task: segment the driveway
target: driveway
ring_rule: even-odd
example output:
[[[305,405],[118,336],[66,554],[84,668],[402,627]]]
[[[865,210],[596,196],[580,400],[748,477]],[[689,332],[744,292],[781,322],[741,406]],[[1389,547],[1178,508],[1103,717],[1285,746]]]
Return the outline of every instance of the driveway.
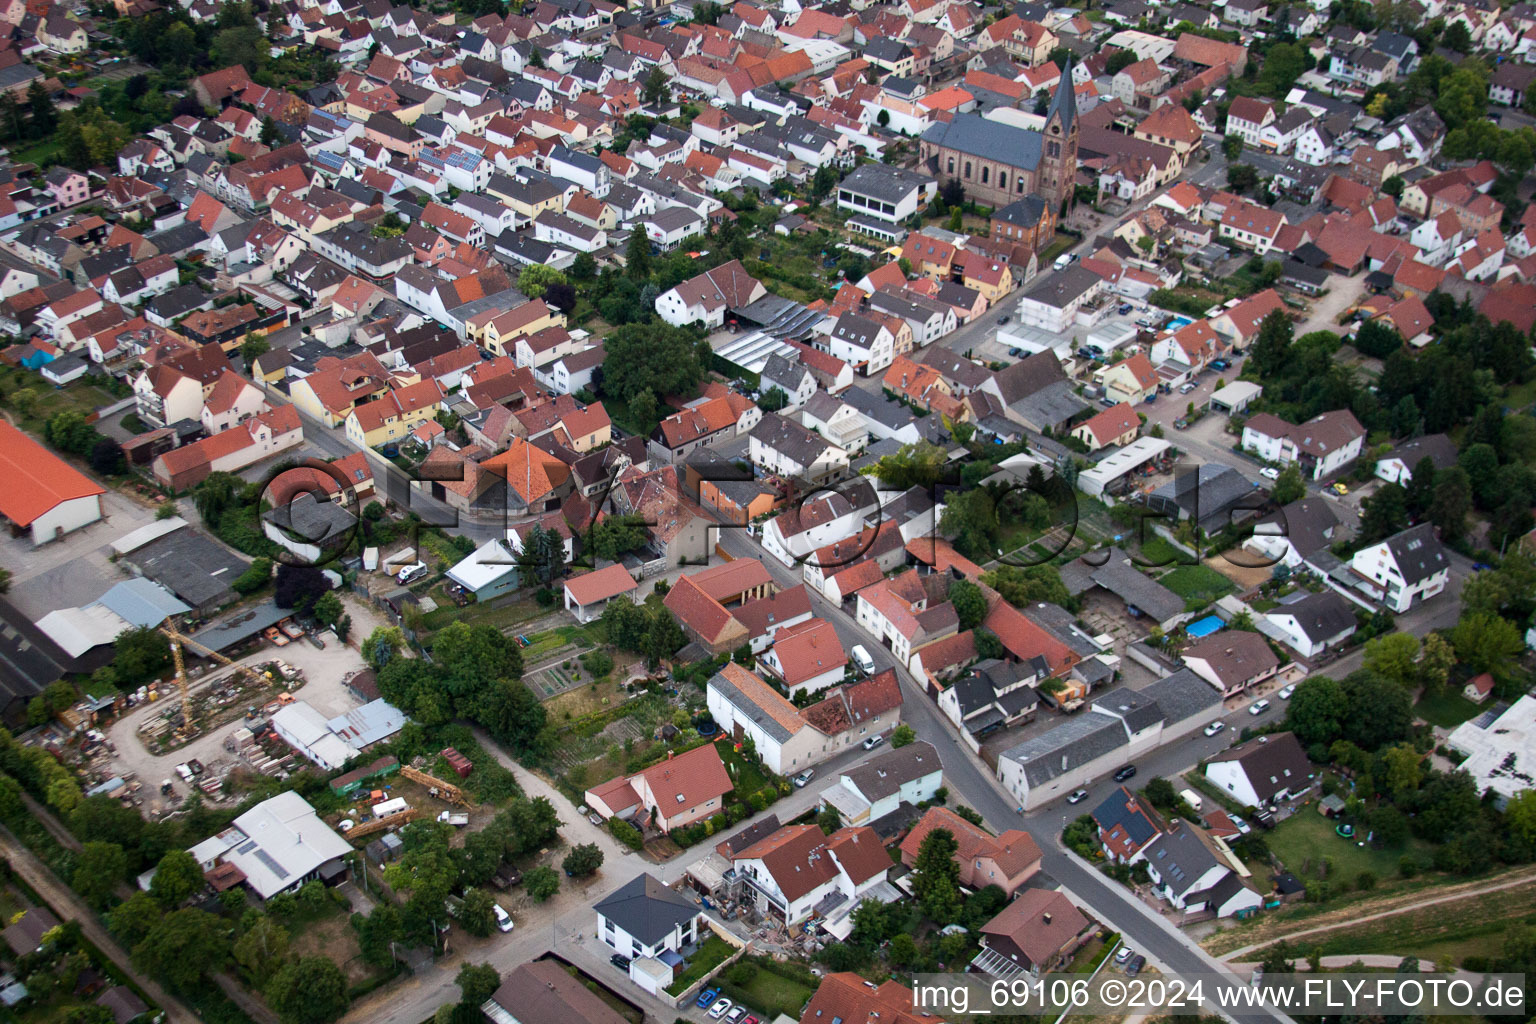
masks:
[[[28,536],[12,537],[7,533],[0,537],[0,564],[13,573],[8,597],[18,610],[34,621],[54,610],[91,603],[117,582],[130,577],[110,560],[110,543],[155,520],[154,510],[139,504],[117,491],[109,490],[101,496],[103,519],[73,532],[56,541],[34,548]]]

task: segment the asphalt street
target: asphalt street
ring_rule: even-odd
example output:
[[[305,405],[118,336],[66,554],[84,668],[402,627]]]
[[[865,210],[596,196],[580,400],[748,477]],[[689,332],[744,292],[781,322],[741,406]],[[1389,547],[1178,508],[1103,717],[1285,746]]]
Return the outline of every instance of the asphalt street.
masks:
[[[1060,831],[1080,811],[1061,802],[1023,815],[983,763],[964,747],[917,681],[889,650],[872,640],[847,613],[811,590],[813,612],[832,623],[845,647],[861,642],[880,670],[894,668],[903,690],[902,721],[938,750],[953,794],[981,813],[995,831],[1018,827],[1030,833],[1044,852],[1043,871],[1168,975],[1190,978],[1200,974],[1230,974],[1229,970],[1159,914],[1065,849],[1060,842]],[[1147,774],[1173,775],[1227,746],[1226,738],[1239,728],[1236,719],[1262,723],[1281,713],[1277,706],[1258,719],[1239,711],[1225,733],[1215,738],[1200,737],[1157,752],[1142,766]],[[802,582],[801,575],[767,554],[741,531],[726,531],[720,545],[730,556],[761,560],[782,587]],[[1289,1020],[1283,1014],[1251,1010],[1227,1014],[1235,1022]],[[1105,779],[1090,788],[1090,799],[1079,806],[1084,811],[1110,792],[1113,784]],[[1229,984],[1239,986],[1245,983],[1233,977]]]

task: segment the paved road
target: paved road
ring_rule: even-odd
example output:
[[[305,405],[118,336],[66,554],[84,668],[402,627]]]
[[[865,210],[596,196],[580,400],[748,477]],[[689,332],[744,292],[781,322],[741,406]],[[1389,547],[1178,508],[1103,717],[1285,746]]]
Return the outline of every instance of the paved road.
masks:
[[[1099,918],[1121,932],[1127,943],[1140,950],[1168,974],[1188,976],[1224,972],[1222,965],[1160,915],[1067,850],[1059,842],[1060,830],[1069,816],[1063,803],[1022,815],[986,767],[958,743],[950,727],[916,681],[885,647],[873,642],[844,611],[812,592],[813,612],[832,622],[845,646],[860,641],[871,654],[879,670],[894,668],[904,690],[903,721],[939,750],[951,791],[979,812],[993,829],[1021,828],[1031,833],[1044,853],[1043,870]],[[1226,747],[1224,742],[1200,737],[1148,758],[1150,769],[1167,775],[1190,766],[1200,757]],[[764,563],[782,587],[800,583],[799,573],[788,569],[740,532],[725,533],[720,544],[731,556],[756,558]],[[1232,1016],[1242,1023],[1287,1020],[1283,1015],[1254,1010]],[[1107,780],[1090,791],[1108,795]],[[1273,708],[1259,723],[1280,712]]]

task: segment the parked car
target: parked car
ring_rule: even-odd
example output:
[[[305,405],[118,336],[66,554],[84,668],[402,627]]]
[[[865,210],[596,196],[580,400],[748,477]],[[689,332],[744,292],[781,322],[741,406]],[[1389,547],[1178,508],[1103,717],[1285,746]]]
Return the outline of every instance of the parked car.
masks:
[[[1133,311],[1133,306],[1129,303],[1123,303],[1117,307],[1117,315],[1127,315]]]
[[[1062,254],[1055,259],[1053,266],[1054,271],[1062,271],[1071,265],[1072,261],[1072,257],[1066,254]]]
[[[865,675],[873,675],[876,670],[875,663],[867,650],[861,645],[854,645],[851,650],[851,658],[858,669]]]
[[[1199,385],[1193,381],[1189,381],[1180,386],[1179,391],[1182,394],[1187,394],[1197,389]]]
[[[715,999],[720,995],[720,988],[708,988],[700,992],[696,1000],[696,1006],[700,1008],[706,1008],[711,1006]]]
[[[401,569],[396,577],[399,584],[405,585],[427,574],[430,570],[425,562],[418,562]]]
[[[1069,804],[1075,805],[1087,798],[1089,794],[1086,789],[1079,788],[1069,795],[1067,799]]]
[[[1128,977],[1133,977],[1137,975],[1145,965],[1145,957],[1139,954],[1137,954],[1128,961],[1125,968],[1125,972]]]
[[[802,788],[808,784],[815,775],[815,769],[808,768],[792,778],[793,784],[798,788]]]
[[[506,933],[513,931],[515,926],[511,915],[503,908],[498,904],[493,904],[493,908],[498,928],[501,932]]]
[[[729,1012],[733,1005],[732,1000],[721,998],[712,1005],[708,1011],[708,1016],[713,1019],[719,1019],[723,1017]]]
[[[1259,716],[1266,712],[1271,706],[1270,700],[1264,699],[1260,699],[1252,704],[1249,709],[1249,714],[1253,716]]]
[[[1136,775],[1138,769],[1133,765],[1130,764],[1123,766],[1114,773],[1113,778],[1117,782],[1123,782]]]
[[[604,819],[599,815],[594,812],[589,814],[588,817],[589,822],[596,826],[601,827],[604,825]]]
[[[1210,737],[1217,735],[1226,728],[1224,721],[1216,721],[1209,724],[1203,731],[1205,736]]]
[[[739,1024],[746,1015],[746,1007],[738,1005],[730,1010],[726,1016],[727,1024]]]
[[[1008,355],[1013,358],[1021,358],[1024,354],[1022,350],[1016,347],[1010,347],[1008,350]]]
[[[741,1021],[740,1024],[762,1024],[759,1018],[753,1015],[749,1015]]]
[[[1251,828],[1246,821],[1234,814],[1229,813],[1228,816],[1235,827],[1239,830],[1240,834],[1247,834],[1251,832]]]
[[[996,323],[999,325],[1003,325],[1008,323],[1010,319],[1009,315],[1004,315],[997,318]]]
[[[1230,368],[1231,365],[1229,361],[1225,359],[1218,358],[1209,364],[1212,369],[1219,371],[1224,371]]]
[[[1342,496],[1347,495],[1349,491],[1348,487],[1342,482],[1336,482],[1332,484],[1330,489],[1336,494]]]
[[[630,964],[630,958],[624,956],[619,954],[613,954],[610,958],[610,963],[616,967],[627,972]]]
[[[1115,956],[1115,962],[1118,964],[1124,964],[1132,957],[1136,955],[1133,949],[1129,947],[1122,947]]]
[[[866,739],[863,743],[863,749],[867,750],[871,750],[883,744],[885,739],[883,735],[877,734]]]
[[[1106,395],[1099,399],[1100,403],[1106,407],[1111,408],[1119,404],[1116,400]]]
[[[1279,475],[1279,471],[1276,467],[1267,466],[1260,469],[1260,475],[1266,479],[1273,480],[1277,480]]]
[[[1178,430],[1183,430],[1188,428],[1189,422],[1186,418],[1180,417],[1174,421],[1173,426]]]
[[[1277,693],[1277,697],[1282,700],[1289,700],[1294,693],[1296,688],[1295,684],[1288,684]]]

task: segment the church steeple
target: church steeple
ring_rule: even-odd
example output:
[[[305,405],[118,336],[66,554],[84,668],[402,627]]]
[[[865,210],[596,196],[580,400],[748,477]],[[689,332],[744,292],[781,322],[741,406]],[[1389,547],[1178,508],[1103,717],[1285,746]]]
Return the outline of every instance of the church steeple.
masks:
[[[1072,62],[1068,59],[1047,111],[1039,173],[1035,185],[1036,191],[1063,214],[1072,202],[1077,169],[1080,127],[1077,118],[1074,87],[1071,74]]]
[[[1062,135],[1071,135],[1076,127],[1076,118],[1075,89],[1072,79],[1072,61],[1068,57],[1047,113],[1047,126],[1053,121],[1059,121]]]

